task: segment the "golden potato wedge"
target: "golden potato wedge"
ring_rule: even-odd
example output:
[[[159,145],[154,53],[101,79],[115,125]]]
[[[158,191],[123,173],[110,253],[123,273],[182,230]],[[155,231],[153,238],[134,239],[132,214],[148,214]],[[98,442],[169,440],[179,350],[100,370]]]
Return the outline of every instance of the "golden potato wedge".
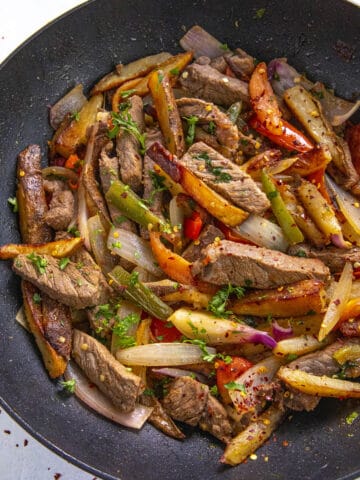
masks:
[[[176,291],[167,294],[161,297],[164,302],[169,303],[174,303],[183,302],[187,303],[191,305],[197,309],[206,309],[210,300],[212,299],[212,295],[198,291],[195,287],[188,287],[182,288]]]
[[[60,134],[55,133],[52,141],[53,145],[52,146],[54,151],[65,158],[68,158],[70,154],[75,153],[78,147],[87,143],[87,131],[90,126],[96,122],[97,115],[99,108],[101,108],[103,102],[103,98],[102,94],[97,94],[90,98],[88,102],[87,101],[81,110],[80,110],[78,119],[73,119],[65,128],[59,127],[61,130]]]
[[[299,370],[292,369],[288,367],[281,367],[278,372],[278,377],[284,382],[294,388],[304,393],[322,397],[349,398],[360,398],[360,384],[358,383],[332,378],[325,376],[318,376]]]
[[[8,244],[0,247],[0,258],[2,260],[15,258],[18,254],[28,254],[35,253],[40,255],[43,254],[47,254],[57,258],[60,258],[70,256],[83,245],[83,239],[76,237],[78,238],[70,238],[42,244]]]
[[[330,343],[330,340],[333,341],[334,337],[329,336],[321,342],[318,341],[315,336],[311,335],[302,335],[278,341],[277,345],[273,350],[273,354],[280,357],[285,357],[288,355],[295,355],[300,356],[317,350],[321,348]]]
[[[157,66],[161,64],[172,56],[166,52],[161,52],[161,53],[145,57],[125,65],[119,65],[116,67],[116,71],[111,72],[103,77],[93,88],[90,95],[94,95],[118,87],[126,82],[139,77],[142,77],[151,71]]]
[[[56,378],[64,374],[67,364],[67,360],[62,356],[60,356],[45,337],[44,332],[42,306],[34,301],[34,295],[39,293],[38,289],[30,283],[26,281],[21,282],[24,304],[24,308],[29,327],[35,338],[37,344],[44,360],[45,366],[48,371],[51,378]]]
[[[185,146],[184,135],[181,120],[170,81],[170,75],[161,70],[157,70],[150,74],[148,84],[153,99],[157,114],[160,127],[165,139],[166,146],[171,153],[177,155],[178,158],[181,158],[185,150]]]
[[[324,285],[321,281],[315,280],[305,280],[293,284],[275,289],[256,291],[247,294],[242,298],[233,300],[228,308],[236,314],[262,316],[284,317],[305,315],[310,311],[319,313],[324,309],[326,300]]]
[[[131,93],[135,88],[143,79],[143,77],[139,77],[141,78],[136,78],[128,81],[123,84],[117,89],[112,98],[112,110],[117,113],[119,112],[119,104],[131,95]]]
[[[285,417],[287,413],[274,406],[271,406],[245,429],[241,432],[228,443],[220,462],[234,466],[244,461],[248,456],[256,451],[271,435]]]

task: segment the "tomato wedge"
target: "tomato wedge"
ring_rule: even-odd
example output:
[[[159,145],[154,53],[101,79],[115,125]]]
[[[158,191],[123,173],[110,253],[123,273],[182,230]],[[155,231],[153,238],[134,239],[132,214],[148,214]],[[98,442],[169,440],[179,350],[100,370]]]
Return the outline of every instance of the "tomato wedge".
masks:
[[[181,340],[182,335],[180,331],[175,328],[171,322],[166,322],[156,318],[153,318],[151,324],[150,329],[152,334],[157,342],[172,342]]]
[[[184,223],[184,235],[188,238],[192,240],[197,240],[197,237],[198,238],[202,228],[203,222],[200,215],[197,211],[193,211],[191,217],[187,218],[185,218]]]
[[[227,363],[223,360],[216,360],[215,364],[216,374],[216,378],[218,391],[225,403],[231,403],[231,400],[228,391],[227,385],[231,382],[235,382],[238,377],[248,369],[254,365],[245,358],[241,357],[231,356],[232,359],[230,363]]]
[[[285,120],[282,120],[282,132],[280,135],[276,135],[270,132],[261,122],[255,115],[250,118],[248,122],[249,126],[255,130],[262,135],[270,139],[274,143],[281,147],[292,151],[296,151],[304,153],[311,151],[314,147],[314,146],[306,136]]]

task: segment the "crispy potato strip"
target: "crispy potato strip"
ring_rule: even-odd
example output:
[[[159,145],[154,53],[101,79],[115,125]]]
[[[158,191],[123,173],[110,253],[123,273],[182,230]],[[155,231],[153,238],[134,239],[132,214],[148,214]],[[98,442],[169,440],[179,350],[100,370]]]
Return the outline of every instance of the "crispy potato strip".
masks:
[[[72,238],[41,244],[8,244],[0,247],[0,258],[2,260],[15,258],[18,254],[28,254],[35,253],[40,255],[43,254],[47,254],[57,258],[60,258],[70,256],[82,246],[83,242],[82,238]]]

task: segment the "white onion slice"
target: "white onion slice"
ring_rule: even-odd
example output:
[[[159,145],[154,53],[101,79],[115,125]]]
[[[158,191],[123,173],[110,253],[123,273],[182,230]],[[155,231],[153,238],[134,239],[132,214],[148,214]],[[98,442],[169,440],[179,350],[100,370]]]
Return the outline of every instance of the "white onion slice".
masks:
[[[343,270],[339,280],[330,299],[328,307],[322,322],[318,336],[318,340],[321,341],[333,330],[341,316],[342,313],[350,296],[352,288],[352,279],[353,269],[351,263],[347,262]]]
[[[17,313],[15,318],[16,320],[23,328],[29,332],[30,332],[30,328],[25,314],[24,307],[25,306],[21,306]]]
[[[89,407],[98,413],[115,422],[126,427],[137,429],[141,428],[152,413],[152,408],[138,404],[133,411],[128,413],[120,412],[103,393],[99,391],[97,387],[91,383],[78,366],[77,366],[72,362],[70,362],[64,375],[66,380],[75,379],[75,395]]]
[[[132,347],[116,352],[116,356],[117,360],[126,365],[153,366],[173,366],[199,363],[203,361],[203,354],[201,350],[197,345],[182,343],[156,343]],[[210,347],[206,347],[209,354],[215,354],[216,350]]]
[[[332,194],[334,195],[340,210],[346,219],[357,234],[360,234],[360,203],[358,199],[350,193],[346,191],[335,183],[328,175],[325,175],[326,181],[327,186]]]
[[[142,267],[157,277],[163,276],[163,272],[156,264],[156,260],[153,254],[149,243],[134,233],[123,229],[114,227],[110,230],[107,243],[108,249],[114,253],[131,262]]]
[[[234,230],[240,234],[241,236],[259,246],[281,251],[286,251],[289,245],[280,227],[272,222],[255,214],[251,214],[241,225],[237,226]]]
[[[81,180],[80,181],[78,191],[78,226],[80,235],[83,239],[84,245],[89,252],[90,250],[90,240],[88,226],[88,212],[86,202],[85,194],[85,190]]]
[[[184,212],[183,208],[178,205],[177,200],[177,196],[176,196],[171,199],[171,200],[169,204],[169,212],[170,222],[172,226],[178,226],[182,227],[184,219]]]
[[[360,108],[360,102],[359,100],[348,110],[343,112],[343,113],[336,115],[335,114],[331,120],[331,124],[334,126],[338,126],[342,124],[347,120],[353,115],[357,112],[356,111]]]
[[[180,368],[165,367],[160,368],[152,369],[152,372],[172,377],[177,378],[185,376],[190,376],[195,378],[202,383],[208,383],[208,380],[206,376],[202,374],[188,370],[178,369]]]
[[[258,405],[260,400],[261,401],[266,399],[262,396],[262,387],[271,383],[281,364],[280,360],[274,356],[270,356],[255,365],[246,371],[234,381],[244,387],[244,391],[236,390],[229,390],[230,397],[236,409],[240,413],[244,413],[254,411]]]

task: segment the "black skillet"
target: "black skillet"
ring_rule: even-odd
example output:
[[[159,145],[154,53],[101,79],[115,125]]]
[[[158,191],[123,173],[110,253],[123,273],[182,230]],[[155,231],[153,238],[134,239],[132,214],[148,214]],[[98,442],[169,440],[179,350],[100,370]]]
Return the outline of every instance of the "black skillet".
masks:
[[[269,60],[277,56],[286,56],[297,69],[335,89],[340,96],[351,98],[358,93],[360,62],[359,56],[360,10],[354,6],[339,0],[268,0],[199,0],[195,1],[97,0],[80,7],[49,26],[36,35],[5,62],[0,71],[0,158],[2,185],[0,193],[1,216],[0,243],[19,241],[15,216],[7,206],[7,198],[15,193],[15,160],[18,152],[30,143],[40,143],[44,151],[50,134],[47,105],[53,103],[75,84],[81,82],[88,87],[117,63],[129,61],[162,50],[179,51],[178,40],[186,29],[197,23],[232,47],[240,46],[259,59]],[[49,380],[32,338],[13,320],[21,302],[18,280],[12,275],[9,264],[1,263],[0,392],[2,406],[26,429],[47,446],[70,461],[105,479],[140,480],[179,480],[326,479],[354,479],[360,474],[360,436],[359,419],[350,426],[345,421],[348,414],[359,409],[359,402],[322,401],[315,413],[297,414],[283,424],[266,446],[257,452],[257,460],[232,468],[221,466],[218,461],[223,447],[212,438],[187,428],[188,438],[183,442],[169,439],[149,425],[138,433],[119,427],[88,410],[74,398],[65,398],[59,395],[56,383]],[[263,7],[265,11],[261,19],[255,13]]]

